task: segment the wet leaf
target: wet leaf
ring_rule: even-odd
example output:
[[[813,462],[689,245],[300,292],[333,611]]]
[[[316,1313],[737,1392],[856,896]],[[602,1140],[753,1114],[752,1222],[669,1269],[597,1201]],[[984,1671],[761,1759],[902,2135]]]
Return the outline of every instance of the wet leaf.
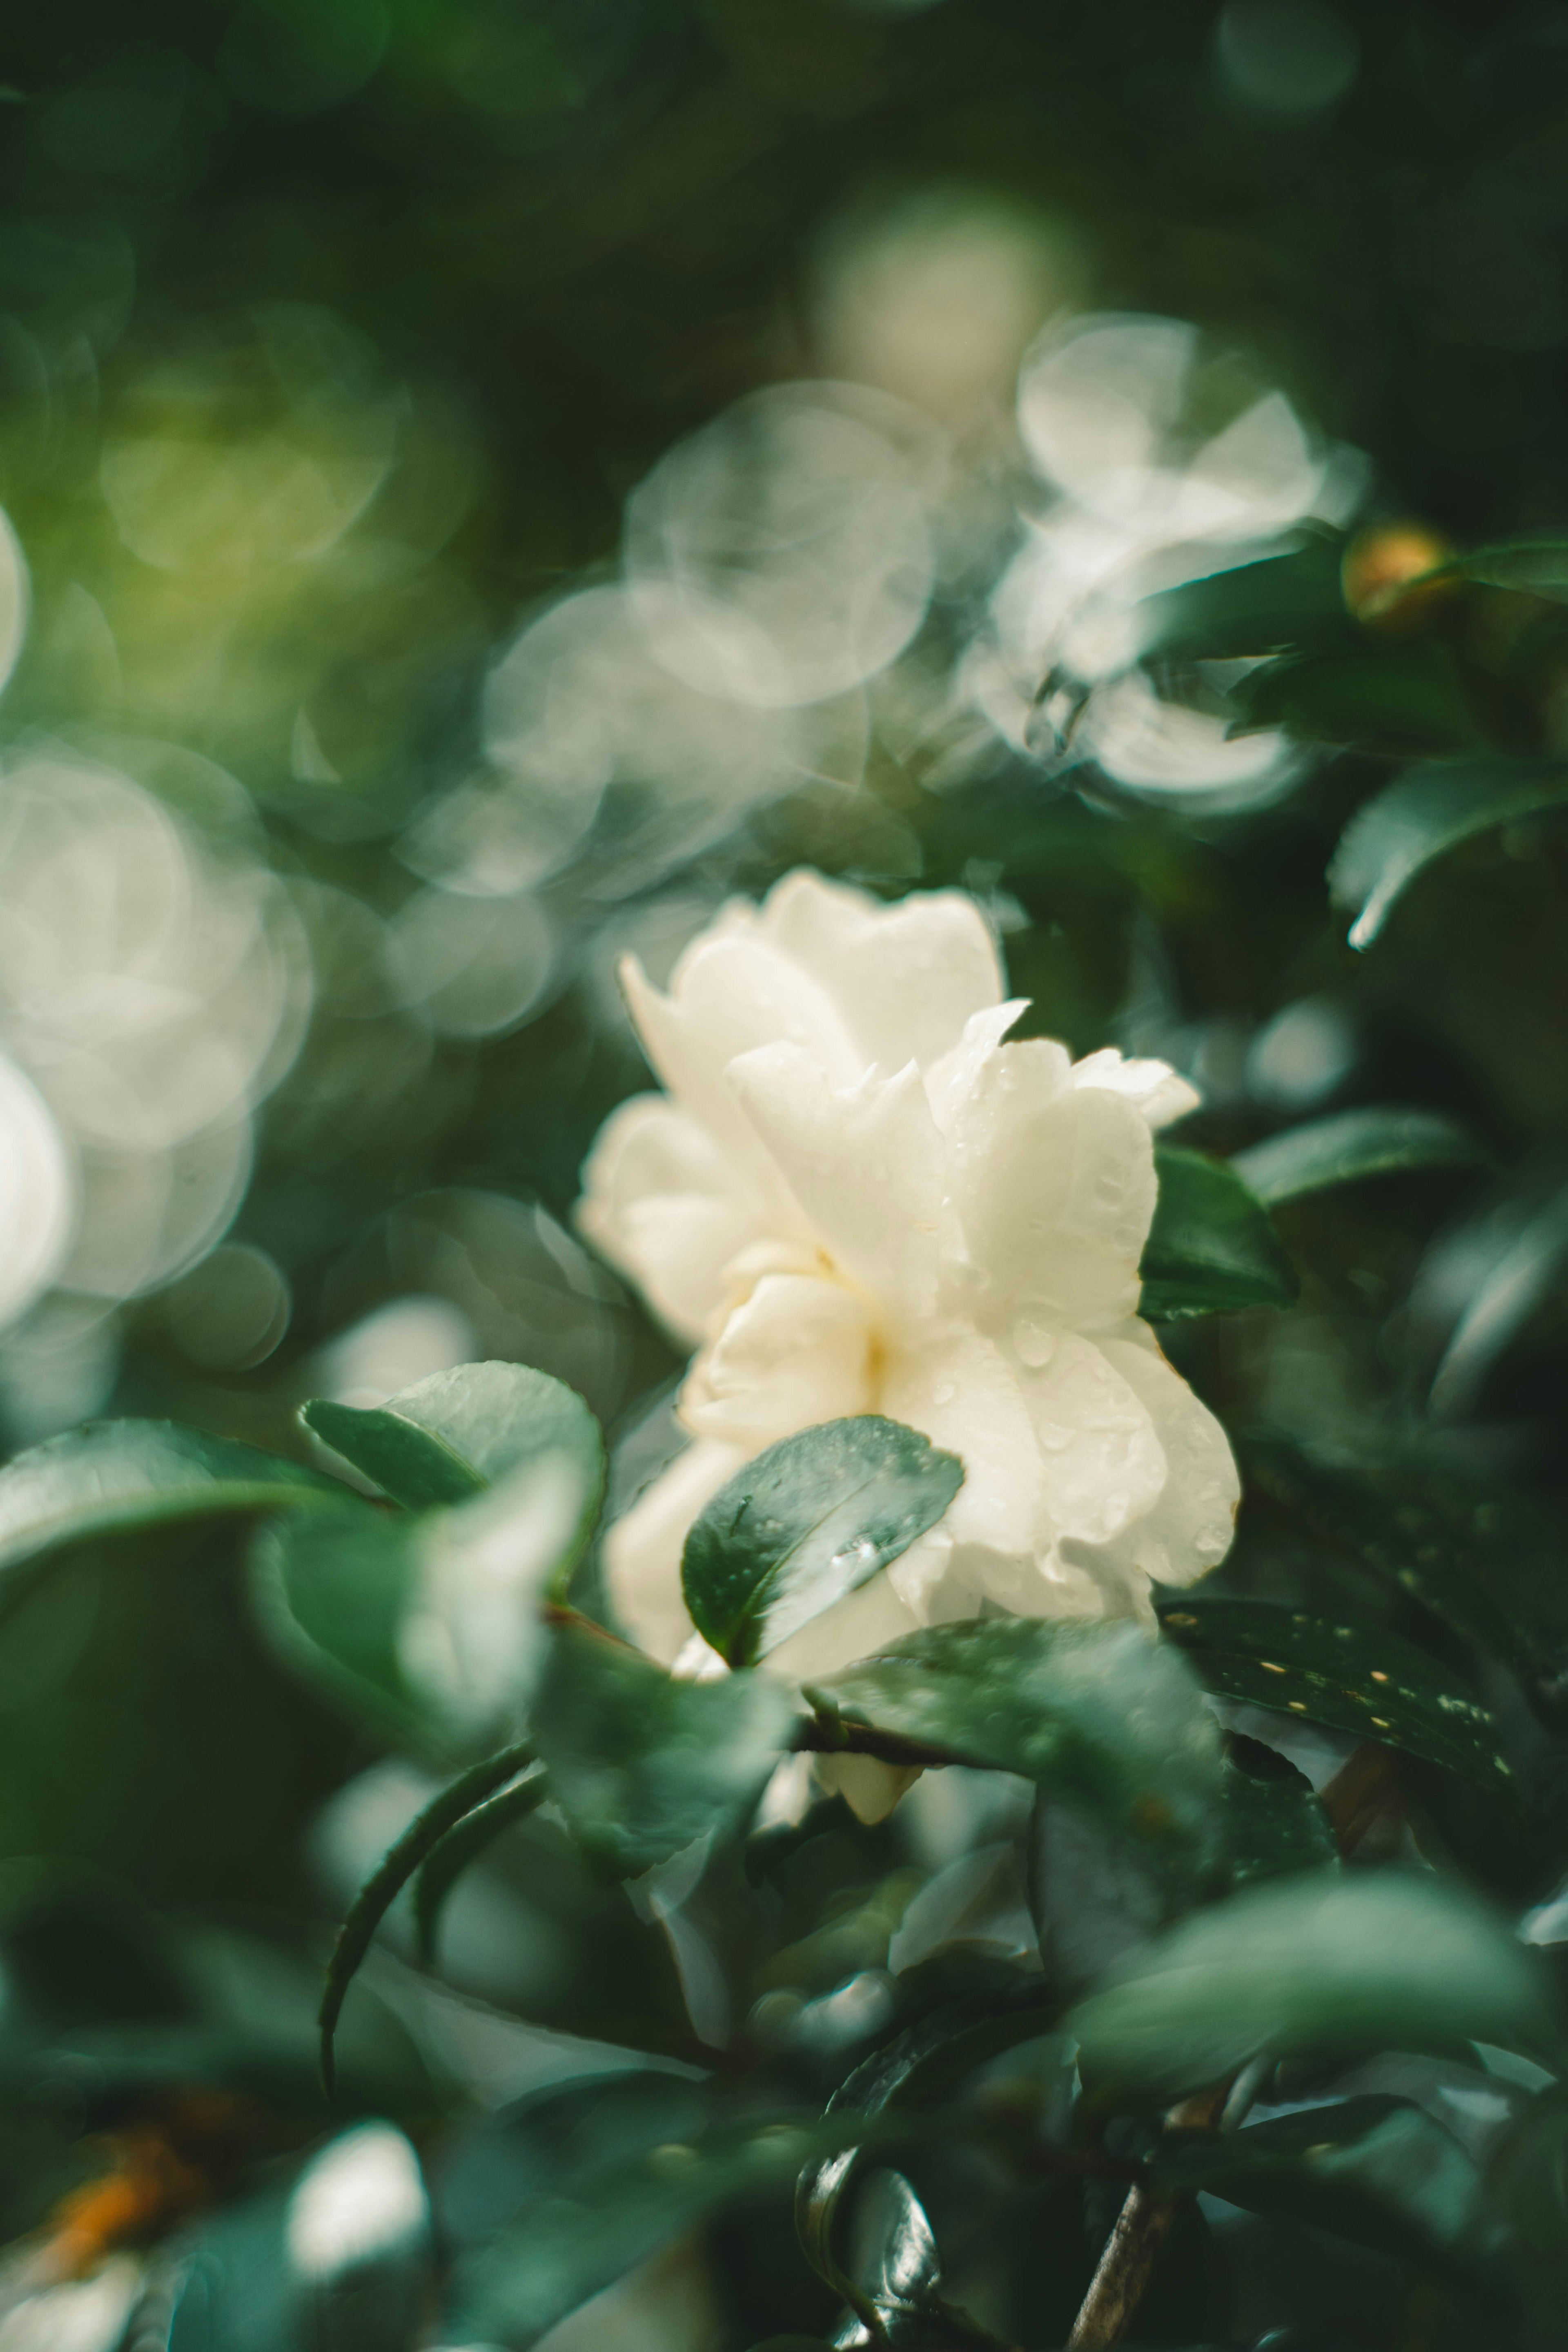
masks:
[[[1490,1711],[1440,1664],[1399,1636],[1338,1620],[1325,1620],[1271,1602],[1215,1599],[1185,1593],[1156,1603],[1164,1637],[1181,1646],[1207,1686],[1222,1695],[1347,1731],[1445,1766],[1488,1788],[1507,1790],[1512,1779]]]
[[[552,1776],[552,1794],[581,1845],[624,1874],[637,1874],[705,1834],[721,1841],[743,1826],[799,1721],[797,1706],[786,1685],[744,1669],[706,1683],[680,1680],[598,1628],[581,1622],[557,1629],[533,1709],[533,1728]]]
[[[1425,868],[1468,839],[1568,803],[1568,769],[1561,762],[1490,757],[1427,762],[1411,769],[1359,810],[1341,839],[1328,870],[1333,903],[1353,913],[1349,944],[1363,950],[1380,935],[1395,904]]]
[[[1160,1191],[1142,1260],[1140,1313],[1156,1322],[1257,1307],[1290,1306],[1299,1294],[1299,1281],[1264,1207],[1232,1167],[1196,1153],[1161,1146],[1154,1154]]]
[[[1304,1871],[1337,1868],[1339,1858],[1333,1832],[1310,1780],[1288,1759],[1261,1742],[1233,1733],[1226,1745],[1225,1780],[1226,1840],[1234,1885]]]
[[[963,1481],[963,1464],[916,1432],[878,1415],[860,1415],[810,1428],[765,1449],[708,1503],[686,1538],[681,1584],[695,1625],[712,1646],[733,1665],[749,1665],[896,1559],[941,1517]]]
[[[1079,2040],[1080,2072],[1096,2096],[1110,2100],[1173,2097],[1219,2079],[1259,2054],[1394,2050],[1444,2053],[1477,2038],[1531,2055],[1552,2046],[1552,2028],[1543,1983],[1533,1960],[1495,1916],[1458,1886],[1429,1874],[1387,1871],[1294,1878],[1253,1886],[1190,1916],[1148,1948],[1066,2021]]]
[[[1489,1155],[1459,1122],[1434,1111],[1376,1107],[1351,1110],[1291,1129],[1236,1155],[1231,1164],[1259,1201],[1269,1206],[1340,1184],[1405,1171],[1483,1164]]]

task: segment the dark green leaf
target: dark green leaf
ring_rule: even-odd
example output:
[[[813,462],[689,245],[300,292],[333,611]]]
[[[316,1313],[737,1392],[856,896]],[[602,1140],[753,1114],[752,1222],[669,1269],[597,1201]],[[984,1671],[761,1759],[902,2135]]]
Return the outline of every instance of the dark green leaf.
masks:
[[[581,1621],[557,1629],[535,1703],[532,1718],[542,1753],[550,1768],[553,1795],[579,1843],[624,1874],[637,1874],[706,1833],[721,1840],[742,1826],[790,1741],[799,1711],[785,1685],[745,1669],[710,1682],[681,1681],[599,1629]]]
[[[1433,1110],[1368,1108],[1347,1111],[1289,1129],[1236,1155],[1231,1164],[1258,1200],[1269,1206],[1335,1185],[1409,1170],[1472,1166],[1486,1161],[1486,1151],[1458,1122]]]
[[[900,2171],[883,2170],[869,2185],[877,2208],[871,2219],[875,2237],[868,2271],[858,2285],[880,2338],[901,2352],[971,2352],[971,2348],[995,2346],[998,2341],[943,2298],[937,2289],[942,2269],[936,2242],[927,2214],[909,2180]]]
[[[860,1415],[809,1428],[770,1447],[744,1467],[706,1507],[687,1536],[682,1564],[682,1589],[694,1622],[706,1640],[733,1665],[749,1665],[896,1559],[942,1516],[963,1482],[963,1464],[912,1430],[877,1415]]]
[[[440,1916],[447,1898],[460,1875],[506,1830],[529,1816],[544,1799],[549,1786],[547,1776],[541,1771],[487,1798],[446,1832],[420,1864],[414,1890],[415,1929],[420,1955],[426,1966],[434,1966]]]
[[[1260,1742],[1233,1734],[1227,1745],[1224,1782],[1226,1843],[1233,1882],[1238,1885],[1258,1879],[1337,1866],[1339,1858],[1332,1829],[1310,1781],[1288,1759]]]
[[[584,1494],[597,1496],[603,1478],[603,1447],[597,1424],[584,1401],[559,1381],[528,1366],[495,1361],[462,1365],[432,1376],[369,1411],[316,1399],[300,1408],[303,1423],[395,1500],[414,1509],[457,1504],[544,1456],[567,1455],[581,1463]]]
[[[1181,1645],[1207,1687],[1225,1696],[1300,1717],[1417,1755],[1493,1789],[1509,1787],[1511,1771],[1499,1749],[1495,1721],[1489,1710],[1426,1652],[1388,1633],[1317,1617],[1274,1603],[1183,1595],[1157,1603],[1165,1637]]]
[[[1387,1871],[1293,1878],[1248,1887],[1226,1901],[1192,1914],[1152,1945],[1066,2021],[1079,2042],[1079,2070],[1098,2096],[1139,2099],[1173,2097],[1224,2077],[1258,2054],[1393,2050],[1445,2052],[1476,2038],[1529,2053],[1550,2046],[1553,2031],[1537,1964],[1495,1917],[1458,1887],[1429,1874]]]
[[[1365,950],[1379,936],[1395,903],[1426,866],[1469,838],[1568,803],[1568,769],[1561,762],[1492,757],[1426,763],[1412,769],[1361,809],[1343,834],[1330,866],[1328,878],[1334,903],[1354,913],[1349,944]]]
[[[337,2023],[346,1994],[378,1927],[402,1889],[434,1847],[463,1816],[533,1761],[533,1749],[521,1742],[475,1765],[460,1775],[420,1812],[395,1843],[361,1890],[342,1927],[329,1964],[319,2019],[322,2078],[330,2095],[334,2071],[333,2045]]]
[[[1248,1483],[1297,1514],[1405,1596],[1417,1601],[1464,1638],[1510,1665],[1533,1700],[1550,1708],[1568,1649],[1568,1624],[1562,1596],[1563,1526],[1559,1516],[1533,1501],[1462,1478],[1435,1461],[1430,1450],[1373,1461],[1303,1444],[1277,1431],[1242,1433],[1237,1446]]]
[[[0,1575],[15,1584],[11,1572],[89,1538],[118,1535],[203,1517],[341,1507],[346,1498],[343,1486],[321,1474],[236,1441],[214,1437],[171,1423],[128,1420],[88,1423],[20,1454],[0,1472]]]
[[[1469,581],[1532,594],[1556,602],[1568,602],[1568,541],[1557,539],[1501,544],[1471,551],[1443,570],[1446,573],[1458,572]]]
[[[1015,1772],[1035,1780],[1153,1859],[1184,1874],[1207,1866],[1213,1850],[1221,1785],[1219,1737],[1194,1675],[1172,1652],[1130,1621],[971,1620],[923,1629],[804,1692],[821,1717],[826,1744],[853,1744],[870,1731],[892,1755],[952,1761]]]
[[[1293,654],[1255,667],[1231,688],[1231,697],[1243,715],[1233,734],[1279,725],[1308,740],[1356,745],[1395,756],[1464,751],[1483,740],[1446,649],[1428,636],[1405,640],[1378,637],[1319,651]]]
[[[1220,660],[1277,653],[1311,642],[1352,637],[1341,587],[1342,542],[1317,535],[1289,553],[1232,567],[1145,598],[1137,610],[1144,660]]]
[[[1454,2274],[1458,2284],[1476,2286],[1484,2275],[1475,2245],[1481,2185],[1476,2166],[1458,2141],[1421,2108],[1392,2095],[1363,2095],[1228,2132],[1175,2134],[1156,2147],[1150,2162],[1153,2179],[1162,2189],[1181,2193],[1206,2193],[1271,2219],[1321,2229],[1384,2252]]]
[[[1142,1287],[1140,1312],[1151,1320],[1171,1320],[1262,1306],[1288,1307],[1297,1298],[1300,1282],[1263,1206],[1232,1168],[1199,1154],[1171,1147],[1158,1147],[1155,1155],[1160,1191],[1141,1267]]]

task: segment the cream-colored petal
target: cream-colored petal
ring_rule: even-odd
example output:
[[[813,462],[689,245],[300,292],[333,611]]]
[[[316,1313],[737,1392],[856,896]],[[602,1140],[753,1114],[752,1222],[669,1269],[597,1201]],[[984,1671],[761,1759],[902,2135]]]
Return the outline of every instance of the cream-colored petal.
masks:
[[[679,1456],[607,1531],[603,1550],[609,1592],[617,1618],[634,1641],[665,1665],[674,1664],[695,1631],[681,1591],[680,1563],[686,1535],[697,1515],[748,1457],[742,1449],[710,1441],[698,1441]]]
[[[825,1795],[840,1794],[862,1824],[871,1827],[888,1817],[910,1788],[921,1777],[924,1767],[900,1767],[873,1757],[857,1754],[825,1755],[816,1759],[816,1778]]]
[[[926,1434],[935,1444],[957,1454],[964,1464],[965,1480],[941,1524],[955,1546],[980,1546],[1002,1555],[1033,1553],[1040,1528],[1043,1496],[1040,1452],[1016,1374],[995,1344],[980,1333],[962,1326],[931,1334],[919,1345],[891,1351],[883,1376],[879,1410]]]
[[[907,1608],[882,1570],[805,1624],[760,1660],[763,1670],[778,1678],[797,1682],[828,1675],[854,1661],[868,1655],[904,1634],[918,1629],[920,1620]]]
[[[1136,1325],[1131,1338],[1103,1342],[1104,1355],[1142,1400],[1165,1457],[1168,1475],[1156,1503],[1123,1535],[1121,1547],[1143,1574],[1163,1583],[1182,1585],[1198,1579],[1223,1559],[1230,1547],[1240,1495],[1240,1476],[1224,1427],[1163,1357],[1147,1326]]]
[[[583,1171],[584,1193],[576,1211],[578,1227],[602,1254],[634,1281],[670,1328],[693,1341],[707,1332],[725,1297],[725,1267],[766,1231],[766,1217],[760,1196],[697,1122],[659,1096],[641,1096],[624,1103],[606,1121]]]
[[[872,1335],[866,1297],[837,1283],[795,1274],[770,1275],[759,1281],[745,1302],[727,1318],[714,1342],[697,1360],[681,1395],[680,1418],[694,1434],[756,1451],[795,1430],[870,1410]]]
[[[970,1016],[998,1003],[1004,983],[995,940],[974,899],[957,891],[915,892],[889,906],[864,892],[804,871],[787,877],[769,895],[760,918],[766,933],[828,991],[859,1053],[890,1072],[912,1059],[925,1067],[953,1049]]]
[[[678,963],[668,996],[651,986],[635,956],[623,960],[620,980],[634,1023],[653,1066],[678,1099],[742,1166],[756,1164],[755,1141],[723,1079],[726,1067],[736,1056],[784,1040],[803,1049],[840,1086],[851,1085],[865,1066],[826,992],[810,973],[751,928],[736,925],[700,938]]]
[[[981,1069],[1029,1004],[1029,999],[1013,999],[971,1015],[955,1047],[924,1072],[929,1100],[939,1128],[946,1136],[977,1081]]]
[[[1020,1354],[1029,1361],[1037,1328],[1073,1328],[1090,1330],[1118,1324],[1135,1311],[1139,1290],[1138,1266],[1157,1196],[1151,1132],[1142,1113],[1122,1096],[1101,1088],[1075,1087],[1065,1049],[1047,1040],[1000,1045],[980,1062],[968,1094],[956,1108],[947,1137],[954,1196],[972,1261],[988,1285],[989,1313],[994,1326],[1010,1321]]]
[[[1151,1510],[1166,1483],[1166,1461],[1149,1408],[1121,1364],[1112,1364],[1107,1352],[1077,1333],[1066,1332],[1058,1339],[1047,1362],[1025,1372],[1021,1383],[1040,1455],[1046,1512],[1057,1538],[1107,1543]]]
[[[934,1312],[944,1225],[942,1147],[918,1071],[912,1064],[889,1079],[871,1071],[851,1088],[836,1088],[828,1073],[798,1045],[779,1045],[739,1057],[728,1074],[738,1102],[816,1236],[846,1275],[869,1291],[894,1322],[914,1322]]]
[[[1152,1058],[1124,1058],[1116,1048],[1105,1048],[1074,1064],[1072,1075],[1076,1086],[1100,1087],[1121,1095],[1140,1109],[1152,1129],[1157,1129],[1199,1108],[1202,1098],[1197,1089],[1163,1060]]]

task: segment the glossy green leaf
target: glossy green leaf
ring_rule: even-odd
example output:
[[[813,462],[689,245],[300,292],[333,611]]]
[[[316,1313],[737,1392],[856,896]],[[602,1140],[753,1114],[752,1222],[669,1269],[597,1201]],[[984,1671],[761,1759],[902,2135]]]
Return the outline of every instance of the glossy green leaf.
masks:
[[[485,1799],[447,1831],[420,1864],[415,1884],[413,1904],[416,1941],[422,1960],[429,1967],[435,1964],[440,1919],[444,1906],[460,1876],[504,1832],[527,1818],[543,1801],[549,1789],[548,1776],[541,1771]]]
[[[1484,739],[1446,648],[1427,635],[1415,638],[1367,637],[1345,645],[1289,654],[1250,670],[1231,687],[1231,697],[1242,715],[1232,734],[1280,726],[1305,740],[1361,747],[1392,756],[1458,753],[1479,747]]]
[[[557,1628],[533,1708],[533,1728],[552,1776],[552,1794],[581,1845],[624,1874],[637,1874],[707,1833],[721,1841],[742,1827],[792,1738],[799,1710],[786,1685],[745,1669],[706,1683],[680,1680],[596,1627],[583,1621]]]
[[[580,1461],[585,1495],[603,1484],[603,1446],[596,1421],[582,1399],[559,1381],[526,1365],[492,1361],[461,1365],[428,1377],[373,1411],[353,1408],[326,1400],[313,1400],[300,1410],[304,1424],[397,1502],[414,1509],[459,1503],[531,1463],[558,1454]]]
[[[1297,1275],[1273,1228],[1267,1211],[1238,1174],[1224,1163],[1173,1147],[1157,1147],[1155,1156],[1160,1192],[1142,1258],[1140,1313],[1154,1321],[1179,1319],[1262,1306],[1289,1307],[1300,1294]]]
[[[1558,602],[1568,602],[1568,541],[1546,539],[1536,541],[1504,543],[1473,551],[1427,578],[1458,574],[1476,583],[1501,587]]]
[[[982,2352],[1000,2342],[940,2294],[941,2261],[930,2220],[910,2182],[900,2171],[883,2169],[869,2186],[876,2210],[859,2217],[857,2228],[870,2240],[859,2290],[880,2340],[902,2352]]]
[[[90,1423],[23,1453],[0,1471],[0,1576],[14,1582],[11,1573],[89,1538],[110,1537],[200,1518],[341,1507],[346,1499],[343,1486],[310,1469],[234,1440],[215,1437],[171,1423],[127,1420]]]
[[[1236,1155],[1230,1163],[1258,1200],[1268,1207],[1341,1184],[1406,1171],[1479,1165],[1489,1157],[1474,1137],[1456,1120],[1432,1110],[1367,1107],[1341,1113],[1291,1129]]]
[[[1316,535],[1293,551],[1218,572],[1147,597],[1137,608],[1142,658],[1166,661],[1224,660],[1279,653],[1313,642],[1354,639],[1341,587],[1342,541]]]
[[[970,1620],[923,1629],[804,1691],[818,1715],[824,1744],[867,1744],[868,1733],[894,1759],[948,1760],[1017,1773],[1035,1781],[1156,1861],[1182,1873],[1206,1867],[1213,1854],[1222,1782],[1218,1730],[1186,1664],[1131,1621]]]
[[[1227,1741],[1224,1781],[1226,1842],[1233,1885],[1338,1866],[1339,1857],[1332,1829],[1310,1780],[1284,1755],[1260,1742],[1234,1733]]]
[[[1411,769],[1359,810],[1342,837],[1328,871],[1333,902],[1353,914],[1349,944],[1363,950],[1381,934],[1394,906],[1423,870],[1451,850],[1479,835],[1568,803],[1568,769],[1563,762],[1489,757],[1427,762]]]
[[[696,1628],[733,1665],[751,1664],[897,1558],[942,1517],[963,1481],[963,1464],[916,1432],[878,1415],[859,1415],[811,1427],[768,1448],[734,1476],[704,1508],[687,1536],[682,1563],[682,1589]]]
[[[1271,1602],[1220,1599],[1185,1593],[1157,1603],[1163,1634],[1182,1647],[1207,1687],[1225,1696],[1302,1717],[1417,1755],[1495,1790],[1510,1787],[1511,1776],[1490,1710],[1430,1654],[1395,1635],[1341,1620],[1325,1620]]]
[[[1514,1669],[1531,1699],[1550,1711],[1561,1707],[1559,1684],[1568,1654],[1568,1620],[1560,1566],[1564,1538],[1562,1516],[1538,1501],[1461,1476],[1435,1459],[1433,1448],[1375,1459],[1308,1444],[1279,1431],[1242,1432],[1237,1448],[1248,1484],[1295,1513],[1407,1598],[1419,1602],[1465,1640],[1477,1644]]]
[[[1155,2184],[1171,2193],[1208,2194],[1275,2221],[1322,2230],[1476,2286],[1485,2276],[1478,2248],[1481,2182],[1476,2164],[1461,2144],[1421,2107],[1392,2095],[1367,2095],[1230,2131],[1174,2134],[1155,2147],[1149,2168]]]
[[[1246,1888],[1225,1902],[1194,1913],[1148,1948],[1069,2017],[1086,2086],[1106,2100],[1168,2098],[1218,2080],[1260,2054],[1393,2050],[1445,2052],[1476,2038],[1531,2054],[1551,2046],[1553,2027],[1535,1958],[1462,1889],[1432,1874],[1386,1871],[1285,1879]]]
[[[443,1790],[410,1823],[362,1888],[342,1925],[329,1964],[319,2019],[322,2079],[330,2095],[334,2078],[334,2037],[344,1998],[377,1929],[399,1893],[440,1840],[471,1810],[533,1761],[533,1749],[521,1742],[469,1768]]]

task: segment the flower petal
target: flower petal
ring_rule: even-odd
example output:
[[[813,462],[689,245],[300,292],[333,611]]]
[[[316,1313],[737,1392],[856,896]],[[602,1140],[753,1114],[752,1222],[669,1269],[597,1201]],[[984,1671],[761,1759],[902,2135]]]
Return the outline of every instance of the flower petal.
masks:
[[[1240,1493],[1239,1475],[1224,1427],[1163,1357],[1147,1326],[1137,1324],[1128,1339],[1101,1342],[1105,1356],[1142,1400],[1165,1457],[1168,1476],[1156,1504],[1124,1534],[1118,1547],[1142,1573],[1163,1583],[1180,1585],[1193,1581],[1218,1563],[1230,1549]]]
[[[1032,1328],[1094,1329],[1121,1323],[1135,1311],[1139,1290],[1138,1266],[1157,1196],[1151,1133],[1142,1113],[1121,1095],[1097,1087],[1076,1087],[1065,1049],[1048,1040],[1000,1045],[978,1062],[968,1094],[955,1108],[948,1137],[953,1191],[971,1259],[989,1284],[994,1313],[1010,1312],[1026,1361]]]
[[[798,1045],[779,1045],[739,1057],[728,1074],[738,1102],[816,1234],[839,1267],[868,1289],[896,1321],[925,1318],[934,1311],[944,1223],[942,1149],[918,1071],[911,1063],[891,1079],[869,1071],[851,1088],[837,1089],[829,1074]]]
[[[742,1449],[710,1441],[699,1441],[676,1458],[607,1531],[603,1548],[609,1593],[620,1622],[647,1653],[667,1665],[674,1664],[695,1631],[683,1600],[680,1564],[686,1535],[697,1515],[748,1457]]]
[[[1005,984],[994,939],[975,900],[957,891],[918,892],[887,906],[868,893],[801,870],[774,886],[760,914],[764,932],[826,988],[863,1058],[892,1072],[912,1059],[926,1067],[955,1047],[970,1015],[998,1003]]]
[[[795,1274],[769,1274],[726,1319],[714,1343],[698,1358],[681,1395],[680,1418],[693,1434],[754,1450],[816,1423],[870,1411],[871,1334],[867,1298],[839,1283]]]
[[[1072,1072],[1075,1086],[1104,1088],[1125,1097],[1142,1111],[1152,1129],[1159,1129],[1199,1108],[1202,1098],[1197,1089],[1163,1061],[1152,1058],[1124,1058],[1116,1048],[1105,1048],[1077,1062]]]
[[[1047,1362],[1026,1372],[1022,1384],[1042,1465],[1045,1507],[1057,1538],[1106,1544],[1152,1508],[1166,1483],[1166,1460],[1148,1407],[1120,1362],[1112,1364],[1107,1351],[1077,1333],[1067,1332],[1057,1342]]]
[[[582,1173],[584,1190],[576,1213],[579,1229],[607,1259],[631,1278],[674,1332],[693,1341],[705,1334],[725,1298],[724,1268],[768,1229],[762,1198],[713,1143],[704,1128],[659,1096],[640,1096],[625,1102],[606,1121]]]
[[[890,1355],[882,1382],[880,1411],[926,1434],[934,1444],[958,1454],[964,1465],[964,1482],[941,1523],[956,1547],[977,1545],[1002,1555],[1032,1553],[1039,1533],[1043,1494],[1039,1449],[1018,1380],[997,1345],[977,1331],[960,1326],[935,1334],[920,1346]]]
[[[883,1570],[798,1629],[760,1661],[761,1669],[776,1678],[796,1681],[836,1671],[850,1661],[868,1655],[917,1627],[921,1622],[901,1600]]]

